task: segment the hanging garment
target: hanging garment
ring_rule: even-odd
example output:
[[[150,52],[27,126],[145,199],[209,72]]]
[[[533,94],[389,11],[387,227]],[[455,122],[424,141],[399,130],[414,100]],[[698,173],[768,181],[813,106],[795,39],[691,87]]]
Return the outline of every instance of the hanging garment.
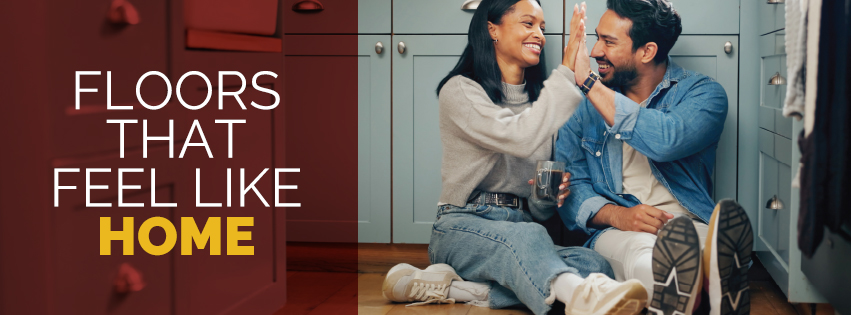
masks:
[[[848,162],[851,157],[851,110],[851,79],[848,74],[851,69],[851,19],[849,15],[851,0],[823,1],[821,11],[818,59],[822,61],[818,64],[815,116],[812,132],[804,146],[805,149],[812,149],[812,155],[806,158],[804,180],[807,191],[802,191],[802,210],[799,219],[799,246],[804,254],[809,257],[814,253],[822,239],[823,226],[827,226],[830,230],[851,240],[842,227],[851,225],[851,209],[847,205],[847,196],[851,188],[851,166]]]
[[[788,117],[795,116],[798,120],[803,116],[805,103],[804,90],[805,92],[805,75],[807,52],[806,46],[807,42],[807,16],[808,0],[786,0],[785,9],[785,49],[786,53],[787,83],[786,95],[783,108],[783,116]]]

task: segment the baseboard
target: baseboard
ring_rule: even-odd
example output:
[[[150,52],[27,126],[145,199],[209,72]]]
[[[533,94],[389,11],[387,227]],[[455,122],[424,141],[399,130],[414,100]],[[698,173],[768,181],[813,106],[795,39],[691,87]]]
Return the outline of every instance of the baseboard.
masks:
[[[287,242],[287,270],[294,271],[343,272],[376,273],[384,273],[398,263],[407,263],[419,268],[425,268],[430,264],[427,251],[428,244],[377,244],[331,243]]]

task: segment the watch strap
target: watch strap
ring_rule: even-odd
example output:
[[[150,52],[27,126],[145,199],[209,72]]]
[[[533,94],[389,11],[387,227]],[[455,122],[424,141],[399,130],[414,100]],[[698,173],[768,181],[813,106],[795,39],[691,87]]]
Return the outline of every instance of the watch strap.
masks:
[[[580,87],[583,93],[587,95],[590,91],[594,84],[600,79],[599,75],[598,75],[592,71],[589,71],[589,76],[583,83]]]

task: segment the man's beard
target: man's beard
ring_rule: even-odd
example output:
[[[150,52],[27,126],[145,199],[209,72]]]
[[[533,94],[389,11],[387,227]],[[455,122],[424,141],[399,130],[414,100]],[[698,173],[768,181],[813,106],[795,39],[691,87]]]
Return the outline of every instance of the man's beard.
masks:
[[[606,78],[601,78],[601,82],[610,87],[620,87],[628,85],[637,77],[637,70],[635,66],[631,61],[627,61],[624,65],[616,66],[608,60],[604,60],[611,65],[612,70],[608,79]]]

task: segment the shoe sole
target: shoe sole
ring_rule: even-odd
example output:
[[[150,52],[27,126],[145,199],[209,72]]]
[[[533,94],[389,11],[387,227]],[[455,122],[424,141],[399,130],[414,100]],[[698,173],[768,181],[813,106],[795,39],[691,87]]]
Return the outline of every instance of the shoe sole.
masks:
[[[610,309],[600,314],[603,315],[634,315],[641,314],[646,304],[647,296],[645,288],[639,283],[632,288]]]
[[[752,257],[753,235],[752,227],[746,212],[737,202],[725,198],[718,204],[711,220],[709,240],[706,251],[709,257],[708,269],[710,305],[710,315],[742,315],[749,314],[750,308],[748,280],[747,274]]]
[[[702,275],[699,237],[691,220],[686,217],[679,217],[668,222],[660,232],[656,241],[653,252],[653,268],[654,280],[653,295],[647,314],[667,315],[680,314],[688,315],[692,313],[695,298],[700,291]]]
[[[567,304],[565,310],[565,314],[570,315],[634,315],[641,314],[646,304],[647,298],[647,292],[643,285],[637,280],[633,279],[622,283],[631,285],[631,287],[615,296],[606,298],[597,310],[574,310]],[[574,295],[579,294],[574,292]]]

